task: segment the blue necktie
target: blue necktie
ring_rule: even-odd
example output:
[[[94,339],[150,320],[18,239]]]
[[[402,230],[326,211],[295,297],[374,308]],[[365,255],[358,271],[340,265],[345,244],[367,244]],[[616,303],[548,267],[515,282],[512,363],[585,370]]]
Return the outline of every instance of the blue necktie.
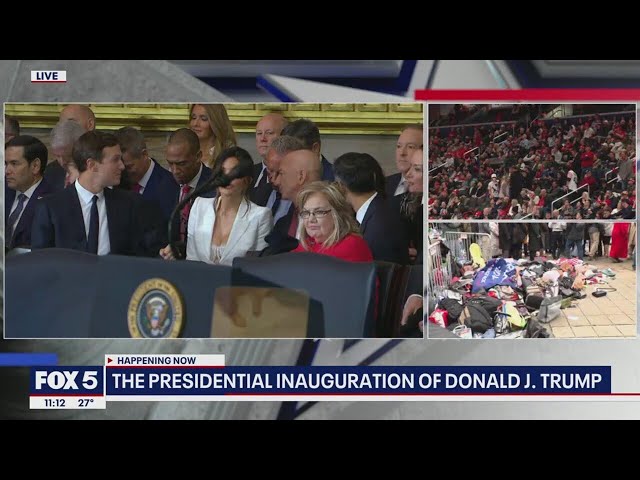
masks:
[[[87,252],[97,254],[98,250],[99,219],[98,208],[97,206],[98,196],[94,195],[92,199],[92,203],[90,216],[89,229],[87,243]]]
[[[12,213],[8,216],[8,222],[6,226],[7,230],[7,238],[10,245],[12,240],[14,232],[14,227],[24,207],[24,203],[28,197],[22,193],[18,197],[18,202],[16,207]]]

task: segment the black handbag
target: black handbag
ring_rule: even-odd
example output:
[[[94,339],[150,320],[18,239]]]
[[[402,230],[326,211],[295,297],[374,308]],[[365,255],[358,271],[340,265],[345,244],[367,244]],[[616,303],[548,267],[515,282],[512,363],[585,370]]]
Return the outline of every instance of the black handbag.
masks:
[[[606,296],[608,291],[612,291],[613,292],[617,290],[616,288],[612,287],[599,287],[591,294],[595,297],[601,297]]]

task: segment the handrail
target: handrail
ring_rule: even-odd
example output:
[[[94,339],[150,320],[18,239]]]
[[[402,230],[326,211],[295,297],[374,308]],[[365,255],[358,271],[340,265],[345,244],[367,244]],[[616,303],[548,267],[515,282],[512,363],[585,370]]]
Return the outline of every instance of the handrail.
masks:
[[[507,134],[510,133],[506,131],[502,133],[493,138],[492,142],[493,142],[497,141],[495,140],[502,136]]]
[[[513,120],[509,120],[509,121],[466,124],[438,125],[438,126],[428,127],[428,129],[440,129],[464,127],[490,125],[497,125],[516,124],[520,122]],[[597,114],[584,114],[562,117],[542,118],[543,121],[564,120],[568,120],[594,116]],[[600,117],[604,117],[616,115],[635,115],[635,111],[620,111],[616,112],[597,113]]]
[[[551,204],[551,211],[554,211],[554,204],[559,201],[568,196],[573,194],[581,189],[582,189],[587,186],[587,191],[590,192],[589,185],[590,184],[586,184],[579,186],[577,189],[570,192],[554,200]]]
[[[607,180],[607,178],[609,175],[609,174],[613,172],[613,169],[610,170],[605,173],[605,180]]]
[[[464,159],[467,155],[475,150],[476,150],[480,147],[475,146],[477,147],[475,147],[468,151],[463,154],[463,157]]]

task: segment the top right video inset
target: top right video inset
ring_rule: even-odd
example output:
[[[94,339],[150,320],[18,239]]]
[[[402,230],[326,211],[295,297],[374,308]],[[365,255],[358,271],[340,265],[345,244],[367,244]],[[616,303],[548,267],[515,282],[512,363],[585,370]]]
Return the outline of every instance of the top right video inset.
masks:
[[[461,221],[512,220],[521,221],[560,218],[570,219],[636,219],[636,104],[568,104],[429,104],[428,122],[427,180],[428,184],[427,220]]]

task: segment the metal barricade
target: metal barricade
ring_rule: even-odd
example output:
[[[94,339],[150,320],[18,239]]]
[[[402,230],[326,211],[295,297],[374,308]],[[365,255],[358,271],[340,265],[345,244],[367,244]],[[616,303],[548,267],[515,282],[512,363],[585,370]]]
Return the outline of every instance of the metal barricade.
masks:
[[[427,246],[425,260],[427,267],[427,291],[436,301],[450,287],[455,263],[463,264],[472,261],[471,255],[469,251],[470,246],[474,243],[479,245],[485,262],[489,260],[492,256],[490,241],[492,237],[486,233],[444,232],[438,240],[427,237]],[[443,250],[448,252],[445,256],[441,255]],[[441,248],[442,243],[446,248]]]
[[[452,232],[448,231],[443,233],[445,244],[450,250],[449,254],[454,261],[459,264],[464,264],[473,261],[469,249],[472,244],[479,244],[483,259],[487,261],[492,257],[492,253],[490,244],[491,236],[485,233]]]
[[[443,258],[441,246],[442,240],[435,240],[427,238],[426,260],[427,276],[427,293],[436,299],[442,295],[444,291],[449,287],[451,278],[450,262],[448,258]]]

